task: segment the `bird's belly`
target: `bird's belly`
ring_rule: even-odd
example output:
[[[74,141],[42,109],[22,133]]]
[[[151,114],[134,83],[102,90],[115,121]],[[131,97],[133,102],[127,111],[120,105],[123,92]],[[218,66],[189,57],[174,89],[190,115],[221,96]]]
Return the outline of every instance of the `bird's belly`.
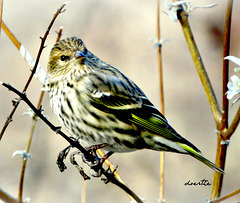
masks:
[[[138,131],[137,131],[130,125],[119,120],[112,114],[103,112],[97,109],[87,102],[79,102],[79,99],[73,96],[67,98],[62,95],[54,94],[54,92],[50,94],[50,103],[54,113],[57,117],[61,124],[65,127],[72,137],[84,142],[89,146],[94,145],[102,144],[104,143],[109,145],[105,149],[109,151],[120,152],[126,152],[133,151],[139,148],[136,143],[140,136]]]

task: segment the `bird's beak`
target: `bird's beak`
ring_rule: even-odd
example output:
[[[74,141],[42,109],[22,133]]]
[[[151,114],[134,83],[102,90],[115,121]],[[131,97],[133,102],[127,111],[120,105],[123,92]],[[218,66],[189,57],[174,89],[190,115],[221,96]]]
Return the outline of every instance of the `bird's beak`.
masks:
[[[84,62],[85,57],[86,58],[85,54],[80,51],[76,51],[75,56],[76,59],[80,61],[81,64],[85,63]]]

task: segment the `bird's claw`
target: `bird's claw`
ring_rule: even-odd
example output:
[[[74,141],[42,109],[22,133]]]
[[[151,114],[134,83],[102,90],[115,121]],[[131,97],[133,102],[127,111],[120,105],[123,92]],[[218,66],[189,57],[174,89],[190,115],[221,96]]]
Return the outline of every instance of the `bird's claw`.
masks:
[[[80,153],[80,151],[75,152],[71,153],[70,158],[70,162],[74,165],[75,165],[78,171],[83,178],[85,180],[89,180],[90,178],[84,171],[82,167],[78,165],[78,163],[76,161],[74,155],[75,157],[75,155]]]
[[[65,160],[72,146],[71,145],[67,147],[61,151],[60,151],[56,162],[58,166],[60,171],[62,172],[67,169],[67,167],[64,162],[64,158]]]

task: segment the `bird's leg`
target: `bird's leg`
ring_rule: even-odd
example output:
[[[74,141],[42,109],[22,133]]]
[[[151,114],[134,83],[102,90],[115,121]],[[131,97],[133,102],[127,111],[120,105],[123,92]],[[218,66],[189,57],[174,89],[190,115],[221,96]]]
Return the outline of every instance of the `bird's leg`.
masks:
[[[84,162],[86,163],[90,166],[91,170],[90,169],[90,174],[94,177],[100,177],[102,175],[103,171],[104,170],[102,164],[103,166],[103,162],[110,156],[107,156],[107,153],[104,157],[100,158],[96,155],[98,154],[95,154],[96,158],[96,162],[88,164],[90,163],[88,162]]]
[[[100,149],[108,146],[108,144],[104,143],[103,144],[93,145],[86,148],[87,151],[93,151],[91,152],[98,150],[96,149]]]
[[[103,167],[102,166],[105,160],[111,156],[114,152],[111,152],[111,151],[107,153],[102,157],[100,158],[96,155],[98,154],[95,154],[97,158],[97,162],[94,164],[89,165],[92,170],[91,169],[90,174],[94,177],[100,177],[102,174]]]
[[[64,149],[61,151],[60,151],[56,162],[58,166],[60,171],[62,172],[66,169],[67,169],[66,165],[65,165],[63,160],[66,159],[67,156],[72,146],[70,145]]]
[[[93,145],[86,148],[86,150],[92,154],[95,158],[94,162],[91,162],[93,161],[86,159],[88,158],[84,156],[84,153],[82,156],[83,162],[88,164],[91,168],[92,165],[97,165],[100,161],[101,160],[98,156],[96,152],[96,150],[103,148],[109,145],[107,144],[104,143],[104,144]],[[89,163],[90,162],[92,163]]]
[[[75,165],[77,169],[84,179],[85,180],[87,180],[91,178],[84,172],[83,168],[79,166],[75,159],[75,155],[81,155],[82,157],[83,162],[87,164],[94,172],[91,172],[90,170],[90,174],[94,177],[100,177],[102,174],[102,167],[100,167],[99,162],[100,164],[100,160],[95,152],[94,152],[93,156],[95,157],[95,161],[94,162],[87,159],[84,155],[80,150],[73,152],[72,152],[70,156],[70,162],[74,165]]]
[[[107,152],[102,158],[101,156],[100,162],[103,164],[105,160],[109,158],[114,152],[111,151]]]
[[[97,153],[96,152],[97,150],[108,146],[108,144],[107,144],[103,143],[105,144],[94,145],[87,148],[85,149],[92,154],[95,158],[94,162],[89,160],[83,155],[82,154],[82,158],[83,162],[87,164],[92,170],[90,172],[91,175],[95,177],[100,177],[102,174],[102,170],[103,170],[102,166],[105,160],[111,156],[114,152],[111,152],[111,151],[107,153],[102,157],[98,157]]]
[[[94,177],[100,177],[102,174],[103,173],[102,170],[104,170],[102,166],[105,160],[109,158],[114,152],[108,151],[110,152],[106,153],[103,157],[99,158],[97,155],[96,153],[97,158],[98,157],[98,161],[97,163],[90,166],[92,170],[91,169],[90,174]],[[109,166],[108,169],[106,171],[107,173],[110,169],[110,168]],[[111,174],[110,172],[109,174]]]

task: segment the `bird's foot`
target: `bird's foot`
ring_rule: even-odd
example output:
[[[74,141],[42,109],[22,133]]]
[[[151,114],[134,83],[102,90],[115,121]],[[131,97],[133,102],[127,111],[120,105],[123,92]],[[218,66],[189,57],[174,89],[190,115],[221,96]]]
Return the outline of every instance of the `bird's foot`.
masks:
[[[114,152],[110,152],[106,153],[103,157],[99,157],[96,152],[97,150],[105,147],[109,145],[107,144],[100,144],[98,145],[94,145],[87,148],[85,149],[89,152],[94,156],[95,160],[94,161],[87,159],[82,153],[82,158],[83,162],[87,164],[91,169],[90,174],[94,177],[100,177],[102,174],[102,170],[103,170],[102,166],[105,160],[111,156]]]
[[[94,177],[100,177],[102,175],[103,165],[104,161],[110,157],[114,152],[110,152],[112,151],[109,152],[104,155],[104,156],[99,158],[97,155],[97,161],[96,163],[91,165],[90,167],[92,170],[91,169],[90,174]]]
[[[85,180],[89,180],[90,178],[84,171],[82,167],[78,165],[77,161],[75,159],[75,155],[79,155],[81,153],[80,151],[76,151],[76,152],[71,153],[70,158],[70,162],[74,165],[75,165],[78,171],[83,178]]]
[[[111,152],[106,153],[103,157],[99,157],[96,152],[97,150],[105,147],[109,145],[107,144],[101,144],[97,145],[94,145],[86,148],[86,151],[91,154],[93,159],[90,159],[90,158],[86,156],[80,151],[79,150],[71,153],[70,156],[70,162],[76,167],[78,171],[82,176],[84,180],[87,180],[91,178],[85,173],[83,169],[77,162],[75,158],[76,155],[81,155],[82,157],[82,161],[88,165],[91,168],[90,173],[93,177],[100,177],[102,174],[103,170],[104,170],[102,166],[105,160],[109,158],[114,152],[109,151]],[[70,145],[61,151],[59,154],[56,162],[58,166],[60,171],[62,172],[67,169],[67,167],[64,162],[64,161],[69,153],[72,146]]]
[[[83,162],[89,165],[90,167],[96,165],[100,162],[100,158],[98,156],[96,152],[97,150],[105,147],[109,145],[107,144],[101,144],[97,145],[93,145],[86,148],[86,152],[87,151],[95,158],[94,162],[93,160],[91,160],[83,154],[82,153],[82,158]]]

